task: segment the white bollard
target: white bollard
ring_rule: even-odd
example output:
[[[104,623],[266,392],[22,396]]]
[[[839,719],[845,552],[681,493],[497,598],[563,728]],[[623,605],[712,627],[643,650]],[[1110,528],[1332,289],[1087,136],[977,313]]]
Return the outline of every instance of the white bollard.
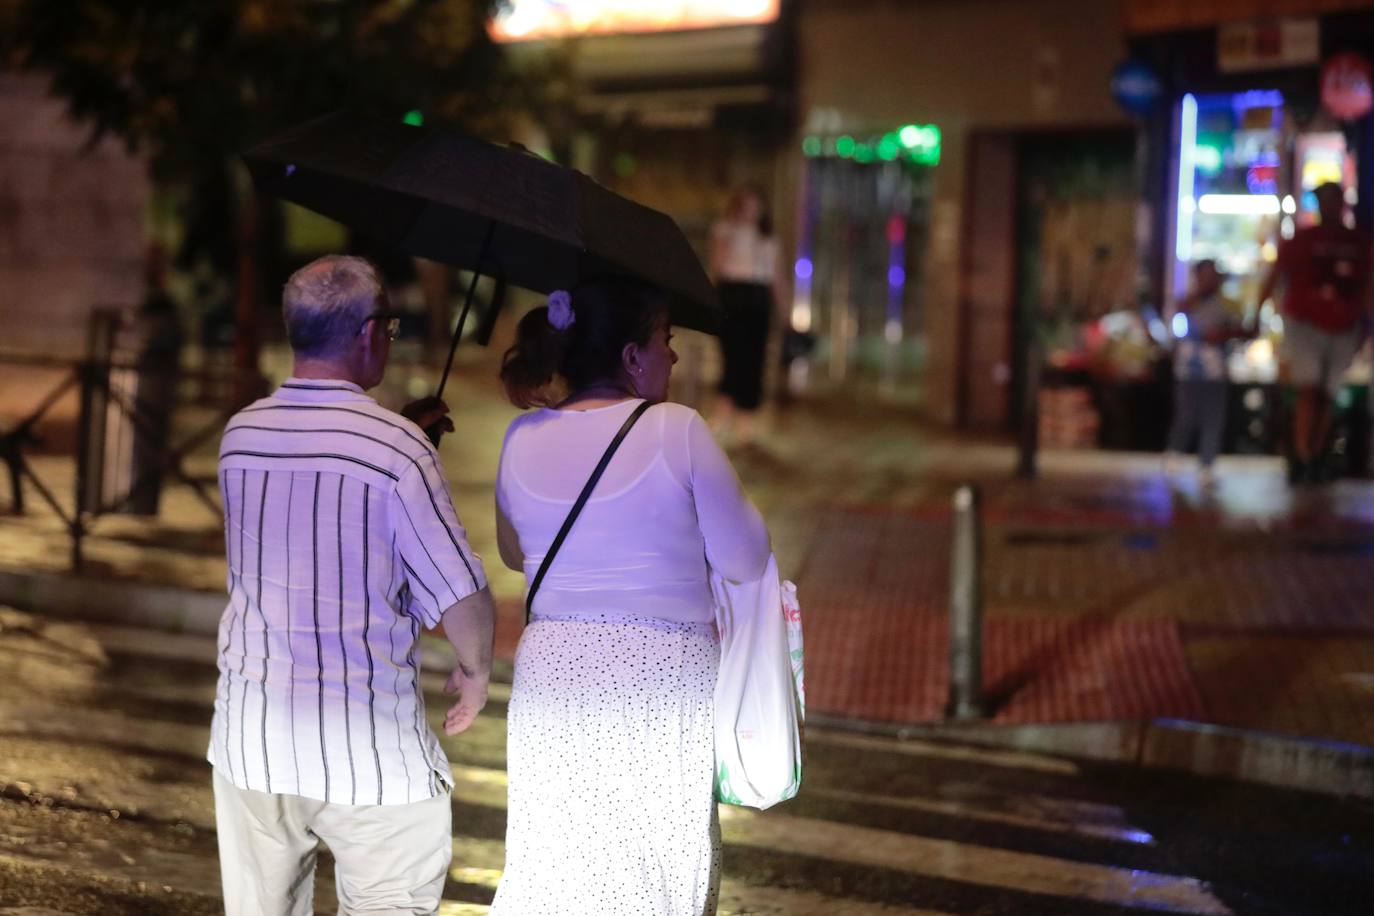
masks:
[[[951,550],[950,605],[950,670],[949,697],[945,713],[946,719],[959,720],[981,719],[986,717],[982,694],[982,613],[980,587],[981,563],[981,531],[977,489],[971,485],[962,485],[954,493]]]

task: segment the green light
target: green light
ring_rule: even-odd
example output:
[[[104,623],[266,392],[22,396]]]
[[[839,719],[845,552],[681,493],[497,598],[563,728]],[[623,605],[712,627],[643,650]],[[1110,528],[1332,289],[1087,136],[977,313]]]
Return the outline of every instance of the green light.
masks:
[[[879,158],[885,161],[891,161],[896,159],[900,152],[900,147],[898,138],[896,134],[889,133],[880,140],[877,145],[877,154]]]
[[[836,151],[839,156],[843,158],[849,158],[854,155],[856,144],[853,138],[848,135],[843,135],[836,140]]]
[[[627,178],[632,175],[637,171],[637,159],[631,154],[627,152],[620,152],[613,156],[612,167],[617,176],[623,178]]]
[[[1221,171],[1223,164],[1223,154],[1219,148],[1207,145],[1196,145],[1195,150],[1195,162],[1198,170],[1209,175],[1214,175]]]
[[[865,164],[873,162],[874,156],[874,152],[872,147],[866,143],[857,145],[854,157],[857,162]]]
[[[419,109],[408,111],[403,118],[403,122],[408,125],[419,126],[423,126],[423,114]]]
[[[922,165],[933,166],[938,165],[940,158],[940,149],[937,147],[933,149],[925,149],[919,148],[913,149],[908,152],[908,157],[911,162]]]
[[[813,157],[820,155],[822,150],[822,145],[820,139],[814,136],[808,136],[803,140],[802,147],[804,155]]]

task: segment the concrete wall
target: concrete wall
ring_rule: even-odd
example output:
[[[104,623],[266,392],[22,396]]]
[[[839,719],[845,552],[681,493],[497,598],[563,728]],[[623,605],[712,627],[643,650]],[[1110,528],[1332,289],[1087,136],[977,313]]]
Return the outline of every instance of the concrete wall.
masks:
[[[935,123],[943,130],[942,160],[936,169],[925,295],[925,332],[930,353],[926,383],[928,409],[934,418],[948,422],[955,417],[958,366],[959,258],[970,131],[981,129],[1015,129],[1124,124],[1128,121],[1109,95],[1109,72],[1126,56],[1121,31],[1121,0],[813,0],[799,4],[800,89],[802,132],[813,111],[829,109],[839,114],[844,130],[858,132],[891,128],[904,123]]]
[[[144,210],[149,188],[143,163],[110,139],[87,150],[88,130],[65,116],[63,104],[48,96],[46,80],[38,76],[0,75],[0,211],[0,348],[34,351],[56,356],[77,355],[84,347],[86,317],[93,306],[137,304],[143,294]]]

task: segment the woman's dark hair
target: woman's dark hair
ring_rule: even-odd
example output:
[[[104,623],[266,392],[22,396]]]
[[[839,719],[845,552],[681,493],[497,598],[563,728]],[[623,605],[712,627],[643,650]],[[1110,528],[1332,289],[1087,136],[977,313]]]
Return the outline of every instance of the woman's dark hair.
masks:
[[[570,291],[574,321],[566,330],[558,330],[550,324],[548,306],[540,306],[526,313],[518,324],[515,343],[504,354],[499,376],[510,400],[516,407],[547,406],[559,400],[553,386],[559,378],[574,392],[600,382],[619,382],[623,366],[622,353],[626,344],[646,345],[656,328],[668,317],[667,299],[654,286],[626,277],[589,282]]]
[[[773,222],[768,209],[765,196],[761,185],[753,182],[744,182],[736,187],[731,193],[727,207],[727,213],[731,215],[736,214],[744,198],[753,197],[759,205],[759,214],[756,227],[760,235],[767,237],[773,234]]]

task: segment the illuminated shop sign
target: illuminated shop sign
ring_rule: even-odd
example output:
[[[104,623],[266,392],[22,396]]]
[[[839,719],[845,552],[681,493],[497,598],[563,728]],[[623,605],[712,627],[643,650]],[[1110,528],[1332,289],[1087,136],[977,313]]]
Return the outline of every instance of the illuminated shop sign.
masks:
[[[838,157],[864,163],[883,161],[907,160],[917,164],[934,166],[939,163],[941,148],[941,132],[938,126],[908,124],[886,134],[855,137],[849,134],[835,136],[807,135],[802,142],[803,153],[809,157]]]
[[[766,23],[777,19],[780,0],[509,0],[493,19],[490,31],[496,41],[510,42],[584,35],[655,32]]]

